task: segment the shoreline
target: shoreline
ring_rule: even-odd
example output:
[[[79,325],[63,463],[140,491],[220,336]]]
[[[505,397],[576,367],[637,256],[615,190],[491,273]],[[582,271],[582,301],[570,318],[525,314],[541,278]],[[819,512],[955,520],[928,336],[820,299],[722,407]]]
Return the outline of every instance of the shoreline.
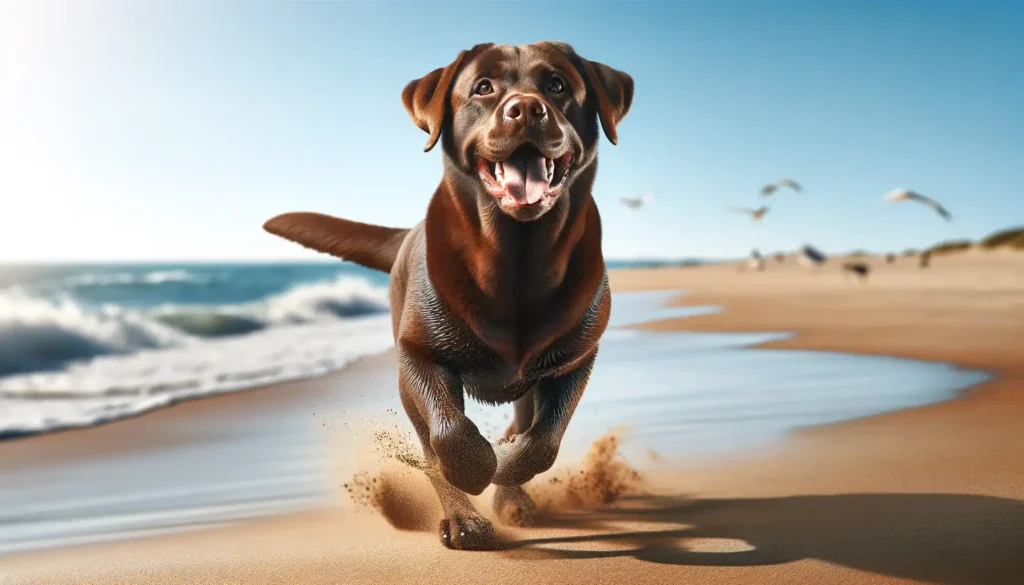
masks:
[[[779,334],[780,338],[752,343],[743,347],[761,350],[800,350],[816,352],[826,352],[873,357],[893,358],[920,362],[950,365],[958,370],[984,373],[988,378],[959,389],[955,397],[918,406],[914,406],[805,428],[793,432],[800,433],[844,425],[897,413],[933,407],[947,402],[963,400],[976,393],[991,391],[987,386],[1010,381],[1024,382],[1024,366],[998,365],[986,362],[976,364],[963,360],[954,361],[925,352],[908,349],[884,352],[862,348],[858,346],[848,347],[828,342],[813,342],[813,330],[795,329],[784,331],[764,331],[759,329],[720,323],[712,317],[729,311],[729,305],[722,305],[721,311],[682,318],[668,318],[628,327],[635,329],[652,331],[673,330],[684,330],[689,332],[746,333],[753,334],[766,333]],[[707,306],[703,302],[692,301],[693,296],[688,293],[675,297],[671,302],[671,306]],[[681,319],[693,320],[706,315],[710,322],[706,325],[684,327]],[[812,341],[806,341],[810,334]]]
[[[749,347],[759,349],[825,351],[856,355],[899,358],[926,362],[950,364],[962,369],[979,370],[994,377],[964,390],[968,392],[1004,378],[1024,374],[1024,352],[1012,350],[1013,345],[989,339],[979,350],[966,350],[944,344],[911,343],[899,342],[879,347],[877,338],[866,339],[863,335],[842,338],[835,324],[816,321],[820,314],[794,320],[792,311],[780,318],[769,309],[754,312],[749,305],[751,300],[764,301],[761,294],[728,294],[710,287],[698,285],[675,297],[669,304],[682,307],[717,306],[723,310],[681,317],[672,317],[630,326],[640,330],[734,333],[777,333],[786,337],[755,343]],[[656,290],[662,288],[657,282],[663,278],[686,279],[681,273],[692,269],[657,268],[642,270],[648,272],[664,270],[667,276],[644,274],[639,285],[632,283],[622,286],[621,290]],[[623,268],[617,275],[627,281],[641,271]],[[1021,305],[1014,314],[1024,322],[1024,291],[1021,291]],[[654,289],[647,286],[653,279]],[[1024,271],[1024,258],[1019,267]]]
[[[933,279],[928,288],[956,285],[958,294],[914,297],[913,301],[890,302],[904,295],[906,268],[877,291],[869,288],[878,281],[870,282],[853,295],[833,294],[840,274],[800,275],[788,265],[768,278],[763,290],[735,286],[736,264],[697,271],[686,267],[619,272],[620,287],[627,289],[683,287],[688,291],[671,302],[682,306],[717,305],[724,311],[661,320],[641,325],[641,329],[739,333],[786,332],[788,336],[751,345],[756,349],[825,351],[951,364],[959,369],[984,372],[990,378],[959,390],[953,399],[795,430],[781,451],[819,459],[830,450],[850,452],[849,445],[871,448],[890,462],[900,461],[934,476],[921,484],[932,485],[948,481],[948,470],[963,465],[1000,481],[955,481],[978,491],[1024,499],[1024,432],[1014,432],[1024,426],[1024,355],[1014,348],[1024,347],[1024,315],[1024,255],[974,254],[937,259],[931,272],[913,277]],[[987,287],[966,284],[953,276],[979,256],[984,260],[1009,263],[1015,274]],[[761,479],[769,481],[771,465],[786,457],[763,453],[742,458],[743,463],[764,473]],[[959,456],[960,433],[970,434],[973,448]],[[817,279],[805,291],[780,279]],[[738,464],[732,461],[706,467],[717,472]],[[893,303],[902,315],[895,325],[887,322],[892,316]],[[916,484],[890,471],[893,483]],[[900,449],[892,449],[893,442],[901,442]],[[901,456],[887,451],[909,451]],[[929,455],[915,460],[924,451]]]
[[[457,560],[466,574],[505,575],[494,582],[620,582],[789,583],[800,582],[887,583],[930,582],[957,585],[979,582],[1015,585],[1024,578],[1024,392],[1024,360],[1013,348],[1024,347],[1024,302],[1024,264],[1014,258],[1010,276],[987,288],[961,276],[964,259],[939,259],[930,272],[879,269],[874,281],[860,289],[842,281],[839,272],[800,276],[791,265],[770,274],[737,274],[736,265],[611,271],[613,291],[685,289],[672,305],[717,305],[723,311],[647,322],[630,328],[741,333],[785,332],[788,336],[749,346],[757,349],[827,351],[948,363],[989,374],[991,378],[959,391],[954,399],[796,430],[780,445],[697,466],[661,469],[652,474],[653,485],[666,496],[648,502],[654,512],[627,517],[635,527],[559,526],[531,529],[527,548],[501,553],[457,553],[440,548],[432,534],[394,530],[380,519],[333,510],[264,518],[200,532],[0,557],[0,566],[32,582],[127,582],[212,583],[334,583],[341,574],[350,583],[421,581],[473,582],[444,569]],[[152,417],[182,409],[201,411],[210,399],[233,403],[264,388],[186,402],[148,414]],[[26,438],[23,443],[74,434],[63,432]],[[918,293],[921,288],[945,293],[929,296]],[[687,537],[687,550],[673,548]]]
[[[182,435],[153,437],[140,431],[148,425],[146,421],[160,421],[164,419],[188,419],[194,416],[214,416],[223,412],[244,412],[273,406],[280,400],[292,400],[297,393],[327,397],[334,386],[341,386],[343,395],[352,389],[346,388],[352,384],[335,384],[336,379],[351,377],[358,378],[375,369],[390,366],[394,359],[394,351],[390,349],[381,353],[361,357],[339,369],[318,376],[216,394],[183,398],[169,405],[94,425],[59,429],[0,440],[0,451],[10,447],[0,459],[0,470],[25,464],[73,458],[96,450],[95,436],[100,436],[99,447],[113,450],[143,450],[165,441],[180,441],[189,439]],[[131,442],[118,440],[127,436],[133,437]],[[32,448],[20,448],[30,444]]]
[[[366,362],[374,362],[393,352],[393,347],[377,353],[362,355],[338,368],[325,373],[249,387],[208,394],[178,397],[165,404],[148,409],[89,424],[73,426],[65,426],[49,429],[6,434],[0,433],[0,447],[22,441],[68,433],[77,433],[153,415],[160,412],[195,402],[206,404],[221,399],[229,399],[238,395],[271,391],[282,388],[302,387],[311,383],[329,380],[353,369],[364,367]]]

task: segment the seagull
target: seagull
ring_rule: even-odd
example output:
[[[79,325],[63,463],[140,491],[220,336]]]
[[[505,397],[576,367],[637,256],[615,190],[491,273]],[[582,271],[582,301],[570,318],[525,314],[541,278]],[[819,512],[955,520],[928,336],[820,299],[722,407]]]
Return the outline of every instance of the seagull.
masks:
[[[841,266],[841,268],[844,272],[856,275],[861,282],[865,281],[869,276],[871,269],[869,264],[857,262],[844,262]]]
[[[620,198],[620,202],[627,207],[634,210],[637,210],[654,201],[653,193],[647,192],[640,197],[630,198]]]
[[[930,265],[931,251],[925,251],[921,253],[919,260],[919,266],[922,268],[926,268]]]
[[[763,206],[756,209],[741,207],[734,207],[729,210],[740,213],[745,213],[750,215],[753,220],[757,221],[763,218],[769,210],[769,207]]]
[[[753,269],[760,271],[763,271],[765,267],[765,262],[763,257],[757,249],[754,249],[750,254],[748,261],[748,266]]]
[[[772,183],[766,184],[761,190],[761,196],[769,196],[773,194],[782,187],[788,187],[797,192],[801,192],[802,188],[800,184],[793,180],[784,178]]]
[[[812,246],[808,244],[801,247],[799,258],[799,262],[806,267],[811,268],[822,265],[827,261],[827,256],[823,253]]]
[[[894,202],[909,201],[914,201],[929,206],[942,217],[947,220],[951,220],[952,216],[939,202],[929,197],[920,194],[908,189],[896,189],[883,196],[883,199]]]

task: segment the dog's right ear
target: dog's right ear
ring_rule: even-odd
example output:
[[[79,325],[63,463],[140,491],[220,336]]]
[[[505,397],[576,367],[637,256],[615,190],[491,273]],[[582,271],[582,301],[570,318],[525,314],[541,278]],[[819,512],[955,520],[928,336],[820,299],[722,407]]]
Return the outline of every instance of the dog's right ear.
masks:
[[[409,82],[402,91],[403,104],[415,124],[430,135],[424,148],[424,152],[430,151],[439,139],[449,100],[449,93],[458,71],[468,55],[490,47],[492,43],[475,45],[472,49],[461,51],[452,63],[444,67],[436,69],[421,78]]]

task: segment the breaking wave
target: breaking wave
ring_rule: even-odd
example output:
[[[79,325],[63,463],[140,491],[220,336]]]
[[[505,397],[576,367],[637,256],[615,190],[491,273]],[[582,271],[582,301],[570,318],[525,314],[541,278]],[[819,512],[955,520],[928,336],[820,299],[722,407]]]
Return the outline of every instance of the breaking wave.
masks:
[[[0,376],[30,372],[61,369],[70,362],[110,355],[123,355],[145,350],[186,346],[212,339],[245,335],[278,327],[315,323],[327,323],[387,312],[387,288],[373,285],[363,279],[341,276],[332,281],[299,285],[256,302],[233,305],[165,305],[146,310],[130,309],[113,304],[91,309],[65,295],[54,299],[40,298],[15,288],[0,292]],[[144,282],[193,281],[198,277],[183,270],[149,272],[140,278]],[[79,275],[71,286],[102,286],[97,275]],[[106,284],[124,284],[132,274],[104,275]]]

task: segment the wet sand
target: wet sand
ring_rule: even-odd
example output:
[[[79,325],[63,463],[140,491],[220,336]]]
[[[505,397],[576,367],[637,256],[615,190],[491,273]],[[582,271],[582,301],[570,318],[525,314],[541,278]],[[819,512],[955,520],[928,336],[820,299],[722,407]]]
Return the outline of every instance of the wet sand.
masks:
[[[0,557],[0,582],[7,583],[680,583],[887,583],[904,582],[1024,584],[1024,350],[1024,256],[970,254],[934,260],[929,270],[919,270],[913,260],[901,258],[894,266],[872,258],[876,271],[865,285],[842,276],[834,265],[809,275],[790,260],[781,265],[770,259],[766,272],[740,272],[737,265],[622,271],[613,274],[614,290],[688,289],[681,303],[724,306],[725,312],[661,321],[643,327],[715,331],[795,331],[795,336],[768,342],[769,347],[837,350],[945,361],[992,372],[996,377],[966,391],[955,400],[799,431],[782,445],[707,464],[655,468],[646,479],[649,495],[623,498],[612,508],[564,511],[539,528],[507,531],[511,550],[489,553],[445,551],[430,532],[395,530],[378,515],[343,507],[270,518],[212,530],[111,544]],[[68,449],[128,448],[108,434],[144,435],[158,417],[199,416],[223,407],[231,412],[283,396],[281,387],[185,404],[130,421],[22,441],[1,451],[0,468],[37,457],[65,457]],[[428,520],[432,516],[430,493],[412,481],[406,495]],[[313,382],[289,385],[289,392],[318,390]],[[383,358],[358,365],[362,368],[394,367]],[[150,436],[147,441],[188,439]]]

